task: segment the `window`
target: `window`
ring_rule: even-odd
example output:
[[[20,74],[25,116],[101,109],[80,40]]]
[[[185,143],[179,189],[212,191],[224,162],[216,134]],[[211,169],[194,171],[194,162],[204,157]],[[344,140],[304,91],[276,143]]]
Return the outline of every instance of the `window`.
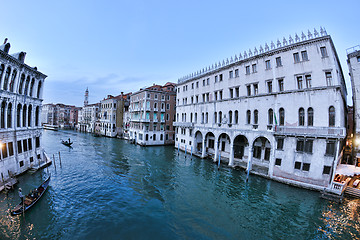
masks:
[[[323,58],[328,57],[326,47],[320,47],[321,55]]]
[[[312,153],[313,151],[312,152],[313,148],[313,140],[311,139],[306,139],[305,143],[305,147],[304,151],[307,153]]]
[[[273,123],[273,111],[274,110],[270,109],[268,111],[268,125],[272,125]]]
[[[282,79],[278,79],[278,82],[279,92],[283,92],[284,90],[284,80]]]
[[[24,161],[20,161],[19,163],[20,167],[23,167],[24,165]]]
[[[314,114],[313,108],[309,107],[311,108],[308,108],[308,126],[313,126]]]
[[[22,143],[20,139],[18,142],[17,140],[18,152],[19,154],[22,153]]]
[[[231,87],[229,90],[230,94],[230,98],[231,98],[235,97],[233,95],[233,89]]]
[[[281,67],[282,65],[281,57],[277,57],[276,60],[276,65],[277,67]]]
[[[191,89],[194,89],[194,83],[191,84]]]
[[[295,166],[294,167],[295,169],[299,169],[300,171],[301,167],[301,162],[295,162]]]
[[[258,110],[254,110],[254,124],[258,124]]]
[[[360,56],[357,57],[357,62],[360,62]]]
[[[307,88],[311,88],[311,75],[305,75],[306,85]]]
[[[215,79],[215,83],[218,82],[218,76],[216,74]]]
[[[238,112],[239,111],[235,110],[235,124],[238,124]]]
[[[279,124],[280,126],[284,126],[285,120],[285,112],[283,108],[280,108],[279,111]]]
[[[309,171],[310,165],[309,163],[303,163],[303,165],[302,170],[305,171]]]
[[[268,93],[272,93],[272,81],[268,81],[267,83],[267,87]]]
[[[271,68],[270,60],[266,60],[265,62],[266,70],[272,69]]]
[[[221,124],[222,122],[222,112],[220,111],[218,115],[219,119],[218,123]]]
[[[205,86],[205,78],[203,81],[203,86]]]
[[[35,144],[36,148],[40,147],[40,137],[36,137],[35,140],[36,146]]]
[[[229,71],[229,78],[233,78],[233,71]]]
[[[332,86],[332,76],[331,72],[325,72],[327,86]]]
[[[258,95],[258,84],[253,84],[254,94],[254,95]]]
[[[297,81],[298,89],[302,89],[303,87],[303,83],[302,85],[303,80],[302,76],[297,76]]]
[[[293,55],[294,59],[294,63],[299,63],[300,61],[299,53],[294,53]]]
[[[302,60],[303,61],[308,61],[308,58],[307,51],[303,51],[301,52]]]
[[[249,75],[250,73],[250,66],[246,66],[246,75]]]
[[[261,158],[261,147],[259,146],[254,146],[253,153],[253,157],[259,159]]]
[[[324,166],[323,170],[323,174],[330,174],[331,168],[331,166]]]
[[[8,145],[9,156],[13,156],[14,155],[13,142],[9,142]]]
[[[253,64],[252,67],[252,72],[255,73],[257,72],[257,68],[256,64]]]
[[[24,139],[23,142],[23,151],[26,152],[28,150],[27,145],[27,139]]]
[[[313,139],[305,139],[307,140],[300,138],[298,139],[297,140],[296,151],[299,152],[301,152],[312,153],[313,147]]]
[[[209,85],[210,78],[207,78],[206,80],[206,84]]]
[[[335,127],[335,108],[332,106],[330,106],[329,109],[329,127]]]
[[[251,96],[251,86],[249,85],[247,85],[247,96]]]
[[[219,76],[219,81],[222,81],[223,79],[223,75],[221,73]]]
[[[251,111],[249,110],[247,110],[246,116],[247,124],[250,124],[251,122]]]
[[[281,161],[283,161],[279,158],[276,158],[275,163],[276,166],[281,166]]]
[[[296,150],[298,152],[303,152],[304,150],[304,141],[305,143],[304,139],[297,139]]]
[[[217,100],[218,99],[218,95],[217,92],[214,92],[214,99]]]
[[[222,100],[222,91],[223,90],[219,91],[219,100]]]
[[[305,124],[305,113],[303,108],[300,108],[298,114],[298,122],[299,126],[304,126]]]
[[[228,115],[229,113],[228,117],[229,115],[229,124],[232,124],[232,111],[229,111]]]
[[[328,142],[327,140],[326,151],[325,155],[334,156],[335,154],[335,142],[336,144],[335,140],[329,140]]]
[[[2,149],[2,156],[3,158],[7,158],[8,156],[7,148],[7,144],[2,144],[1,151]]]
[[[196,84],[196,88],[199,88],[199,82],[197,80]]]
[[[284,138],[277,138],[277,150],[283,150],[284,142]]]
[[[235,71],[235,77],[239,77],[239,70],[237,68]]]
[[[214,112],[214,123],[217,123],[217,112]]]

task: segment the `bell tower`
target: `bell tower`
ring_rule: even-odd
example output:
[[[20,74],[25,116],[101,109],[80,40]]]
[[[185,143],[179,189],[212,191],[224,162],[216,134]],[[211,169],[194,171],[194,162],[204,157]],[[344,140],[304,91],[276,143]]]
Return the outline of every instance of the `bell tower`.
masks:
[[[84,106],[87,106],[88,104],[88,102],[89,92],[88,87],[85,92]]]

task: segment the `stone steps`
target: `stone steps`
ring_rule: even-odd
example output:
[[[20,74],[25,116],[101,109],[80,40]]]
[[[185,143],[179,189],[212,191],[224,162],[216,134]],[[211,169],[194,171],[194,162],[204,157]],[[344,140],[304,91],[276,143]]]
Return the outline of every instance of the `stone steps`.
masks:
[[[360,189],[349,187],[347,187],[345,191],[345,195],[346,194],[353,197],[360,198]]]

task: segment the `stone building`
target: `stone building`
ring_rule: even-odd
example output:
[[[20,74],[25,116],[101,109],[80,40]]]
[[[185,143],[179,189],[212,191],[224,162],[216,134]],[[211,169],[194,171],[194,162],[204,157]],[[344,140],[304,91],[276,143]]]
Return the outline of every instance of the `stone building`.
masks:
[[[100,118],[100,103],[96,103],[94,104],[89,104],[83,107],[82,108],[78,113],[79,114],[78,119],[79,117],[77,128],[78,131],[91,133],[95,133],[95,127]]]
[[[245,168],[254,173],[284,182],[308,188],[319,189],[330,187],[346,133],[346,123],[345,118],[347,93],[340,63],[331,37],[321,27],[320,34],[316,30],[284,39],[245,52],[205,68],[180,79],[177,86],[176,131],[175,146],[188,151],[192,150],[202,157],[212,157],[216,162],[219,158],[231,165]]]
[[[6,39],[3,45],[0,46],[0,93],[1,109],[0,120],[1,152],[0,157],[1,161],[0,168],[1,175],[5,180],[11,175],[15,175],[23,173],[31,167],[38,164],[46,158],[42,146],[41,148],[42,129],[40,121],[43,89],[44,81],[47,76],[39,71],[36,67],[30,67],[25,62],[26,52],[21,52],[13,54],[9,54],[10,46]]]
[[[112,137],[117,137],[115,136],[123,137],[124,131],[124,113],[128,110],[130,102],[130,94],[132,93],[127,94],[123,94],[123,91],[120,95],[114,97],[114,96],[110,95],[106,98],[101,101],[101,112],[100,117],[101,129],[100,131],[101,135]]]
[[[141,89],[137,92],[133,93],[130,98],[130,108],[129,110],[131,114],[129,132],[129,138],[139,144],[144,146],[155,145],[163,145],[174,144],[174,140],[175,136],[173,127],[173,123],[175,115],[175,100],[176,96],[175,85],[174,83],[167,83],[163,86],[157,85]]]
[[[67,105],[59,103],[58,104],[54,104],[50,103],[51,104],[45,104],[42,106],[42,110],[41,119],[42,124],[46,124],[58,126],[62,128],[69,129],[74,128],[75,124],[77,123],[78,113],[79,108],[72,105]]]

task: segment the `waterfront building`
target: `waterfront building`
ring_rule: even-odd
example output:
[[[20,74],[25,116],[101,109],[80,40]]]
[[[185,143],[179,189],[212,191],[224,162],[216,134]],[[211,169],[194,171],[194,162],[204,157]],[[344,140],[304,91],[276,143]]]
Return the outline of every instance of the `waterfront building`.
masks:
[[[130,96],[130,108],[129,110],[131,115],[130,119],[129,138],[138,144],[146,146],[153,145],[163,145],[174,144],[175,135],[173,126],[173,122],[175,117],[175,101],[176,97],[175,84],[168,82],[163,86],[154,84],[153,86],[141,89]]]
[[[124,94],[123,91],[120,95],[116,96],[109,95],[99,103],[101,103],[101,110],[100,119],[101,127],[100,129],[101,135],[112,137],[123,137],[124,129],[123,121],[124,117],[124,113],[128,110],[130,102],[130,94],[132,93]]]
[[[175,146],[183,150],[193,151],[202,158],[211,157],[216,161],[220,159],[227,162],[231,166],[236,166],[247,169],[253,173],[298,186],[315,189],[331,188],[333,177],[346,134],[346,98],[347,94],[342,69],[331,37],[321,28],[320,33],[316,30],[280,40],[239,54],[179,79],[177,87],[176,128]]]
[[[75,128],[78,123],[78,114],[81,109],[81,107],[79,107],[73,106],[75,107],[71,107],[70,112],[69,125],[71,129],[75,129]]]
[[[55,104],[49,103],[51,104],[46,104],[42,105],[41,118],[41,122],[42,126],[44,124],[57,125],[58,127],[58,113],[56,104]]]
[[[360,168],[360,45],[354,47],[347,49],[347,62],[349,69],[349,73],[352,86],[353,113],[353,135],[354,133],[353,139],[356,141],[353,141],[353,150],[354,164]]]
[[[54,104],[50,103],[51,104],[44,104],[42,107],[42,111],[41,118],[42,124],[46,124],[58,126],[62,128],[68,129],[74,127],[74,123],[77,122],[78,108],[72,105],[67,105],[59,103],[58,104]]]
[[[78,118],[79,118],[78,124],[77,126],[77,130],[83,132],[94,133],[95,131],[96,122],[98,122],[100,118],[100,103],[97,103],[93,104],[89,104],[81,108],[82,109],[78,112],[79,114]]]
[[[35,165],[37,166],[46,159],[43,148],[41,147],[42,129],[40,121],[42,101],[43,88],[46,75],[38,71],[37,67],[31,67],[25,63],[25,59],[26,53],[24,52],[9,54],[10,46],[6,38],[4,44],[0,46],[0,97],[1,101],[0,124],[0,132],[1,152],[0,156],[1,162],[0,167],[1,177],[5,179],[24,172]]]

